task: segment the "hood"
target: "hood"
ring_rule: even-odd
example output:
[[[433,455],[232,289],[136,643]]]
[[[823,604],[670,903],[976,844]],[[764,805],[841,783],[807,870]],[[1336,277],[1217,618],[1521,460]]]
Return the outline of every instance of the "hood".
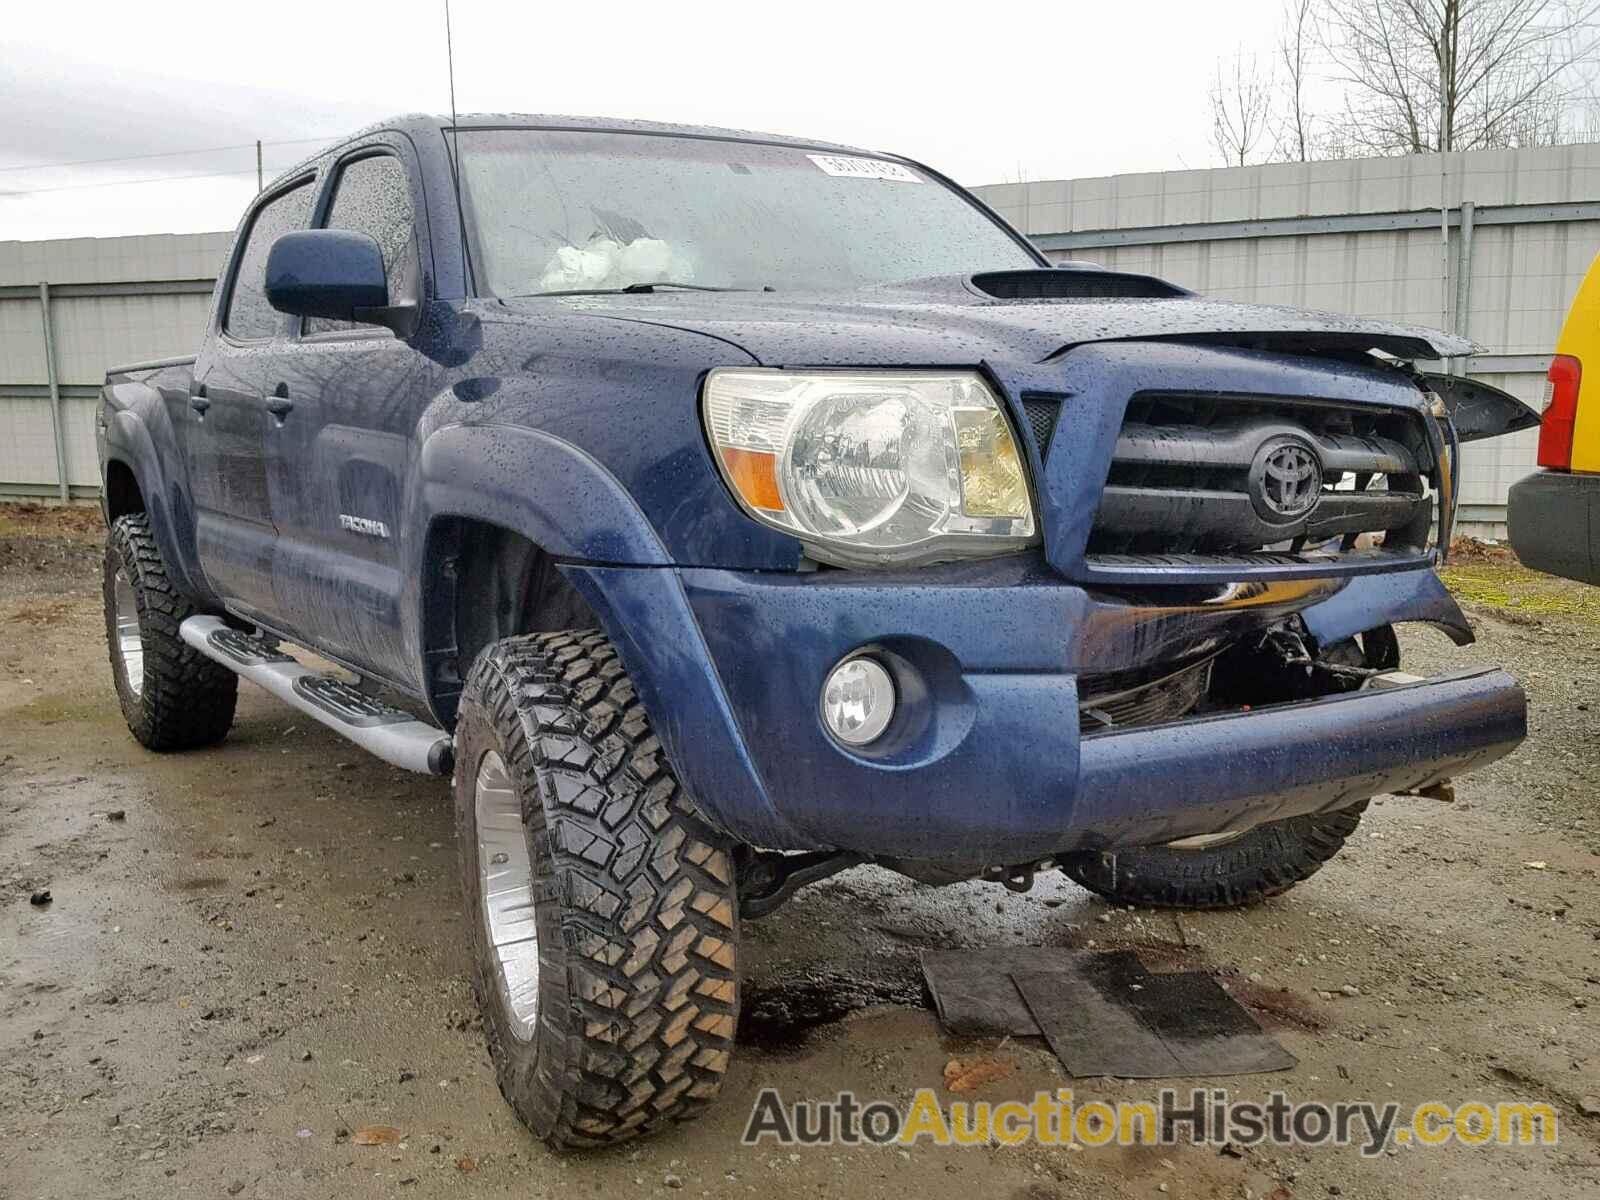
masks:
[[[664,289],[653,294],[526,297],[503,301],[510,311],[532,315],[558,304],[564,312],[661,326],[707,335],[739,347],[770,366],[968,366],[988,359],[1039,363],[1081,344],[1125,340],[1175,340],[1249,347],[1291,353],[1360,353],[1374,350],[1399,359],[1438,359],[1472,354],[1476,346],[1465,339],[1418,326],[1280,306],[1255,305],[1204,299],[1142,276],[1045,269],[1004,273],[1006,286],[996,286],[997,275],[949,276],[841,293],[703,292]],[[1143,281],[1149,288],[1130,287],[1127,281]],[[1058,286],[1065,277],[1078,286]]]

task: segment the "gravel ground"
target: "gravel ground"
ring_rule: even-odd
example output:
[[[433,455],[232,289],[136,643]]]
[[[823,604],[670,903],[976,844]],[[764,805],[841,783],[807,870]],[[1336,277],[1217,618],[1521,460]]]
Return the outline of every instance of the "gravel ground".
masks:
[[[1375,803],[1346,852],[1295,892],[1246,912],[1173,915],[1112,909],[1057,876],[1021,896],[984,884],[928,890],[872,868],[845,873],[743,931],[748,983],[741,1049],[719,1107],[705,1120],[625,1150],[563,1160],[547,1155],[519,1126],[496,1092],[468,986],[448,799],[439,782],[395,772],[247,686],[232,735],[216,750],[181,756],[147,755],[128,738],[109,686],[98,603],[98,519],[0,508],[0,1197],[762,1195],[1085,1197],[1595,1197],[1600,1187],[1600,1088],[1600,824],[1594,698],[1600,650],[1592,593],[1533,577],[1497,559],[1468,561],[1451,573],[1482,639],[1462,652],[1428,629],[1403,633],[1407,667],[1425,672],[1467,662],[1501,662],[1528,683],[1533,736],[1519,753],[1460,783],[1456,803],[1400,798]],[[904,1102],[917,1087],[938,1086],[948,1059],[996,1052],[996,1045],[946,1039],[920,1001],[917,947],[1000,944],[1137,949],[1151,968],[1211,970],[1301,1060],[1297,1069],[1271,1076],[1189,1081],[1256,1098],[1277,1087],[1302,1100],[1546,1100],[1562,1113],[1561,1144],[1547,1148],[1402,1148],[1368,1161],[1351,1149],[999,1149],[740,1148],[737,1141],[759,1087],[776,1085],[791,1100],[853,1091]],[[995,1101],[1071,1086],[1082,1100],[1153,1097],[1153,1083],[1067,1079],[1043,1046],[1024,1038],[997,1051],[1017,1068],[977,1094]],[[397,1144],[359,1146],[353,1132],[379,1123],[401,1131]]]

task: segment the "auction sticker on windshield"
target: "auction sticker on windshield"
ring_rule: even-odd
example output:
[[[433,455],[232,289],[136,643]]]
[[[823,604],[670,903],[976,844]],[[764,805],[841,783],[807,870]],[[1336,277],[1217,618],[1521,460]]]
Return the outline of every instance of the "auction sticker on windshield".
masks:
[[[902,164],[867,158],[809,153],[808,157],[824,172],[833,176],[917,183],[924,182],[919,176]]]

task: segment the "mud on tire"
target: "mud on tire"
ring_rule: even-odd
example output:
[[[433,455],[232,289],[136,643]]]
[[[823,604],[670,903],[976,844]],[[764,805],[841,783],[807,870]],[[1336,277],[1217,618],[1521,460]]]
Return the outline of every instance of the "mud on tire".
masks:
[[[695,1115],[717,1096],[732,1050],[738,1008],[737,907],[731,854],[723,838],[699,816],[672,772],[613,646],[598,631],[530,634],[499,641],[480,654],[465,685],[458,717],[454,790],[463,884],[474,952],[474,983],[501,1092],[535,1135],[559,1150],[613,1143]],[[483,896],[477,798],[479,771],[490,762],[516,792],[528,856],[538,947],[537,1010],[530,1020],[512,1010],[492,941]]]
[[[225,737],[233,722],[237,692],[237,676],[184,643],[177,631],[182,622],[197,611],[171,582],[144,513],[120,516],[110,528],[104,560],[103,589],[107,638],[115,688],[129,729],[144,747],[158,751],[176,751],[211,745]],[[130,597],[137,615],[142,667],[138,681],[130,678],[128,660],[119,649],[118,612],[118,579],[125,581],[123,612]]]
[[[1260,826],[1233,840],[1207,848],[1183,849],[1166,846],[1139,847],[1115,851],[1075,854],[1062,862],[1062,871],[1082,886],[1117,903],[1160,908],[1218,909],[1244,906],[1281,893],[1314,874],[1354,832],[1367,805],[1362,803],[1332,813],[1294,817]]]

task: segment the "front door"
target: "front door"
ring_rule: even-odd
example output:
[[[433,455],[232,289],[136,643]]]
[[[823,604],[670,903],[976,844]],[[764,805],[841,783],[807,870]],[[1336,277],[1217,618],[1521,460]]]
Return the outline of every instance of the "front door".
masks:
[[[269,429],[269,487],[277,528],[274,601],[287,633],[352,665],[405,685],[413,665],[404,652],[401,627],[403,492],[417,419],[438,385],[440,368],[386,328],[308,317],[297,342],[273,357],[266,387],[287,404]],[[390,305],[421,302],[421,285],[411,183],[405,161],[381,148],[356,149],[339,164],[320,226],[366,232],[379,243],[388,277]]]
[[[282,233],[306,227],[314,190],[308,177],[276,193],[256,210],[237,255],[233,283],[218,326],[196,364],[186,412],[181,414],[184,445],[195,510],[196,542],[200,565],[210,588],[233,610],[270,619],[274,605],[273,572],[275,528],[268,477],[268,416],[263,385],[268,364],[283,344],[289,320],[266,304],[263,285],[266,258],[272,242]]]

